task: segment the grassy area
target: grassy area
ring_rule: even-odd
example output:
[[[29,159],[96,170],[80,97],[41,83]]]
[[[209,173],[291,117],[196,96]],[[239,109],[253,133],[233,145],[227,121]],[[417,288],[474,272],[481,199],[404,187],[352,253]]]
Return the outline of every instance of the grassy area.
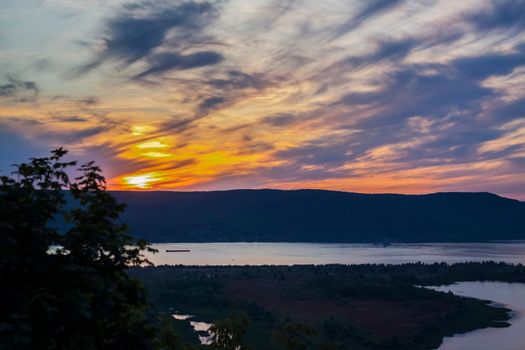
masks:
[[[279,349],[272,340],[272,333],[286,325],[301,324],[315,330],[315,334],[303,337],[308,349],[427,349],[436,348],[445,336],[491,326],[502,326],[502,321],[508,320],[507,309],[488,306],[487,302],[421,288],[415,286],[446,284],[458,281],[491,280],[525,282],[525,267],[491,263],[469,263],[450,265],[442,264],[368,265],[346,266],[338,265],[302,266],[210,267],[169,266],[135,269],[130,272],[142,280],[147,288],[153,309],[160,313],[176,311],[196,315],[196,319],[212,323],[227,316],[236,310],[245,312],[251,321],[245,339],[255,349]],[[199,341],[186,322],[174,321],[175,326],[187,341],[195,344]]]

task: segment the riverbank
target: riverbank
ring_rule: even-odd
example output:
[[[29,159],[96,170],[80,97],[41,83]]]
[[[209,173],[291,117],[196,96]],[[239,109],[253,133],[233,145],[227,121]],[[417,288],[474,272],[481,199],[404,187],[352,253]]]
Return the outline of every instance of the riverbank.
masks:
[[[364,265],[278,266],[225,267],[169,266],[135,269],[130,272],[142,280],[147,288],[151,304],[157,312],[176,312],[195,315],[195,320],[212,323],[216,320],[224,318],[234,311],[242,311],[248,315],[250,323],[246,336],[247,342],[256,349],[278,349],[272,341],[272,335],[287,324],[303,324],[315,330],[315,335],[303,337],[309,348],[340,349],[436,349],[445,337],[482,328],[508,326],[505,322],[509,320],[508,309],[490,306],[489,302],[416,287],[416,285],[439,285],[471,280],[496,280],[514,282],[525,282],[525,268],[521,266],[491,263],[447,264]],[[174,320],[174,325],[189,343],[198,344],[198,337],[185,322]]]
[[[490,299],[494,304],[506,307],[512,309],[510,322],[512,326],[502,329],[490,328],[480,329],[464,334],[460,334],[445,338],[438,350],[457,350],[488,349],[511,350],[522,349],[525,342],[525,284],[521,283],[495,282],[459,282],[451,285],[431,287],[440,291],[449,291],[457,295],[481,299]]]

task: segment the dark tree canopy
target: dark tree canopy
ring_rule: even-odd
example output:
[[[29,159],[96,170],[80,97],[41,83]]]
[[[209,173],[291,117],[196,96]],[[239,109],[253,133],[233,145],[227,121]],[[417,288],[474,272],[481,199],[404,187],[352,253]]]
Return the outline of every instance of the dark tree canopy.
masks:
[[[117,202],[106,190],[105,180],[99,167],[92,162],[80,166],[78,177],[71,181],[67,171],[77,163],[62,160],[68,151],[60,148],[53,151],[49,157],[33,158],[27,163],[16,165],[12,176],[0,176],[0,348],[13,349],[135,349],[174,348],[159,343],[156,329],[146,311],[146,298],[141,284],[126,273],[127,267],[148,264],[141,252],[151,249],[145,241],[133,239],[127,232],[128,228],[118,220],[126,205]],[[66,232],[58,232],[52,225],[62,214],[69,226]],[[65,197],[68,193],[73,199],[75,207],[66,206]]]
[[[307,348],[309,344],[309,337],[315,335],[316,333],[315,329],[310,326],[306,324],[296,323],[288,323],[280,328],[276,329],[273,333],[273,339],[275,343],[279,345],[282,349],[287,350],[303,350]]]
[[[231,313],[227,318],[215,321],[213,325],[210,329],[211,335],[211,343],[210,345],[212,349],[221,350],[248,350],[253,349],[245,343],[244,336],[250,324],[248,317],[245,313],[241,312]]]

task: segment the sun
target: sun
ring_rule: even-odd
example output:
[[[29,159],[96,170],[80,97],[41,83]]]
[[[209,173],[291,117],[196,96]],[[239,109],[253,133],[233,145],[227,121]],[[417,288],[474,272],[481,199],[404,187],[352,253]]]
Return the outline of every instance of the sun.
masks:
[[[134,187],[144,189],[150,188],[153,182],[157,181],[158,179],[154,177],[150,174],[144,174],[146,175],[141,175],[124,177],[123,180],[125,183],[131,187]]]

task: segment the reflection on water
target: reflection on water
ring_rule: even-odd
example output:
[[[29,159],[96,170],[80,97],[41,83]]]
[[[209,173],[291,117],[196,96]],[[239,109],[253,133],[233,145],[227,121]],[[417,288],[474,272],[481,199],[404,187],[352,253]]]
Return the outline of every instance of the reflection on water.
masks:
[[[212,335],[210,331],[212,324],[200,321],[191,321],[190,319],[194,317],[193,315],[181,314],[176,313],[172,315],[176,320],[180,320],[185,321],[190,320],[189,322],[195,332],[197,333],[200,343],[204,345],[210,345]]]
[[[452,285],[436,287],[431,288],[441,291],[450,291],[457,295],[477,298],[485,300],[490,300],[503,305],[513,311],[513,317],[511,321],[511,326],[507,328],[488,328],[454,336],[445,338],[442,345],[437,349],[442,350],[521,350],[525,349],[525,284],[517,283],[485,282],[463,282]]]
[[[173,317],[177,320],[187,320],[192,317],[193,317],[192,315],[178,314],[173,314]]]
[[[413,262],[445,262],[449,263],[471,261],[485,261],[490,260],[514,263],[525,263],[525,242],[514,242],[512,243],[437,243],[415,244],[395,244],[385,247],[368,244],[306,243],[174,243],[156,244],[152,246],[160,251],[156,254],[147,254],[148,258],[156,265],[175,265],[179,264],[190,265],[265,265],[322,264],[334,263],[347,264],[382,263],[389,264],[397,264]],[[165,252],[174,249],[191,250],[188,252]]]

